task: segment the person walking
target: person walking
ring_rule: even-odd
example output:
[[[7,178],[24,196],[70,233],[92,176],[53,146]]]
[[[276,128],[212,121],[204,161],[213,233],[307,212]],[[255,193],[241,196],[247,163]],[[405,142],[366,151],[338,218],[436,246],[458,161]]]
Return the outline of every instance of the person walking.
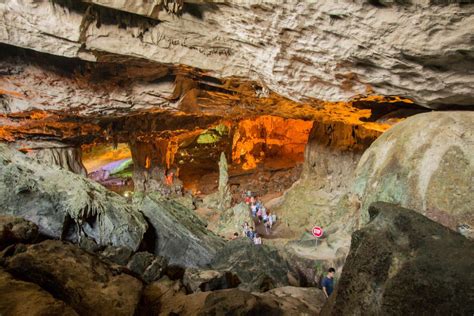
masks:
[[[327,299],[332,294],[334,287],[334,279],[335,269],[331,267],[328,270],[327,276],[323,279],[322,284],[322,289]]]

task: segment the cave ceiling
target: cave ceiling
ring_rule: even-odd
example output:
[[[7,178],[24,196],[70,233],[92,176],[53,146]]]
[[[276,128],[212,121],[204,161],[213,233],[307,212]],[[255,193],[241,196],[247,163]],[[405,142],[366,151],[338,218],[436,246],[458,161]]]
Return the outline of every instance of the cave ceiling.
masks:
[[[0,113],[0,140],[51,140],[77,144],[169,138],[181,134],[205,129],[223,122],[231,123],[266,115],[312,121],[336,121],[382,132],[403,117],[431,109],[472,109],[474,78],[474,5],[437,5],[427,1],[414,1],[409,5],[376,5],[363,1],[323,1],[319,3],[274,3],[244,4],[239,1],[125,1],[101,0],[77,1],[7,1],[0,2]],[[426,32],[428,28],[439,31]]]

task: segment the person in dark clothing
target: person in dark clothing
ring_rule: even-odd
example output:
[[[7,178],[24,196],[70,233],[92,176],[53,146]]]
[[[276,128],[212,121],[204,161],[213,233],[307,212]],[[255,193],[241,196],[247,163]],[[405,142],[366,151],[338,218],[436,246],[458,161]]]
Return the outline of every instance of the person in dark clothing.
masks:
[[[330,268],[329,267],[327,276],[323,279],[322,284],[322,288],[324,293],[327,299],[331,294],[332,294],[334,286],[334,278],[335,270],[334,268]]]

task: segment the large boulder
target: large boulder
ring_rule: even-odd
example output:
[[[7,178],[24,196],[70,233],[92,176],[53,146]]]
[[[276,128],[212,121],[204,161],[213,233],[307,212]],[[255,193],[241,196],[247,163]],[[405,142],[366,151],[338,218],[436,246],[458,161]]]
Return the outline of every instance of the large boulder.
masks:
[[[173,265],[180,265],[186,267],[198,267],[208,265],[214,257],[219,249],[224,245],[224,240],[208,230],[203,222],[193,211],[174,201],[165,199],[158,194],[151,193],[142,196],[136,195],[135,202],[153,227],[155,239],[154,248],[154,254],[169,258],[169,263]]]
[[[242,282],[239,288],[252,291],[266,291],[278,287],[286,286],[290,284],[289,278],[291,269],[288,263],[273,246],[265,245],[255,245],[247,238],[245,237],[227,242],[226,246],[217,253],[211,265],[215,270],[225,270],[234,272]]]
[[[100,245],[126,246],[134,250],[138,249],[147,228],[147,224],[142,214],[132,206],[123,198],[117,194],[109,191],[99,184],[81,176],[54,166],[42,164],[35,160],[27,157],[18,151],[8,148],[5,144],[0,144],[0,214],[20,216],[38,225],[41,234],[54,238],[63,238],[76,242],[87,236]]]
[[[371,220],[364,228],[353,233],[351,248],[335,291],[323,310],[322,315],[419,315],[442,314],[470,315],[474,314],[474,300],[473,293],[474,275],[472,271],[474,264],[474,242],[455,232],[411,210],[382,202],[376,202],[368,209]]]
[[[0,315],[19,316],[29,315],[34,316],[55,315],[74,316],[78,315],[74,310],[62,301],[53,297],[52,295],[34,283],[26,282],[14,279],[10,274],[1,269],[0,270]]]
[[[368,209],[370,204],[376,201],[383,201],[400,205],[417,211],[433,220],[453,229],[464,224],[474,227],[474,125],[474,112],[432,112],[415,115],[394,126],[377,139],[363,155],[357,167],[352,192],[361,202],[359,211],[362,223],[367,223],[369,219]]]
[[[4,257],[4,264],[5,270],[20,279],[30,282],[36,283],[55,297],[60,299],[72,307],[78,314],[87,315],[133,315],[139,302],[142,289],[142,282],[129,275],[113,269],[93,255],[72,244],[59,241],[49,240],[25,247],[20,247],[10,256]]]
[[[0,215],[0,250],[2,250],[6,247],[12,244],[17,243],[29,243],[35,241],[38,236],[38,227],[33,223],[22,218],[12,216],[4,215]]]

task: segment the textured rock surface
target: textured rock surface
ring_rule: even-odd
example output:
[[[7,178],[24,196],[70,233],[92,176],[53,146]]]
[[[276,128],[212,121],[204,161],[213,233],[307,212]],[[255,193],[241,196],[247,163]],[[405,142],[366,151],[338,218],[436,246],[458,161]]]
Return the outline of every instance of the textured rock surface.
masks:
[[[30,147],[26,154],[31,158],[35,158],[42,163],[48,165],[55,165],[60,167],[63,169],[85,176],[87,176],[87,172],[82,162],[82,151],[80,147],[72,147],[62,144],[58,144],[58,146],[54,143],[40,144],[36,144],[35,148]]]
[[[0,250],[2,250],[6,247],[12,244],[17,243],[29,243],[34,241],[38,236],[38,226],[33,223],[22,218],[12,216],[4,215],[0,215]]]
[[[207,270],[202,270],[191,268],[187,269],[183,277],[183,284],[186,288],[188,292],[200,292],[213,291],[223,289],[233,288],[237,287],[240,283],[239,279],[236,275],[231,272],[227,271]]]
[[[246,222],[250,224],[253,224],[253,219],[250,214],[249,206],[243,202],[233,206],[233,207],[224,211],[220,216],[218,221],[209,224],[209,229],[220,235],[224,236],[227,238],[232,238],[233,234],[237,232],[240,236],[242,233],[243,224]]]
[[[24,252],[18,251],[11,256],[6,258],[5,269],[16,277],[38,284],[56,297],[64,301],[80,314],[95,315],[104,315],[108,314],[121,315],[133,315],[140,298],[142,283],[129,275],[112,270],[109,266],[90,254],[71,244],[59,241],[48,240],[34,245],[27,246]]]
[[[329,224],[334,222],[343,215],[342,208],[338,206],[342,195],[346,193],[353,180],[355,168],[363,152],[381,133],[375,130],[371,130],[361,126],[345,124],[341,122],[314,122],[305,151],[305,159],[301,179],[297,182],[285,193],[283,202],[277,209],[280,219],[300,236],[303,229],[311,229],[313,225],[318,225],[324,228]],[[296,211],[298,216],[293,215]]]
[[[132,249],[137,249],[147,228],[147,224],[142,214],[132,207],[120,196],[107,190],[100,185],[83,177],[61,169],[58,167],[41,164],[17,151],[0,144],[0,210],[2,214],[19,216],[31,221],[39,226],[40,233],[50,237],[59,238],[65,238],[75,241],[87,236],[100,245],[126,246]]]
[[[16,280],[8,273],[1,269],[0,270],[0,314],[4,315],[19,316],[30,315],[34,316],[47,315],[68,315],[66,316],[78,315],[73,309],[60,300],[56,299],[49,293],[44,290],[39,286],[33,283]]]
[[[142,197],[137,197],[137,201],[138,207],[143,213],[153,227],[155,234],[155,245],[154,250],[155,254],[169,258],[171,264],[181,265],[187,267],[197,267],[207,265],[214,257],[219,249],[224,245],[224,241],[219,237],[207,229],[204,224],[194,212],[175,202],[162,198],[156,194],[149,194]]]
[[[217,253],[211,265],[215,270],[228,270],[234,272],[242,282],[239,288],[252,291],[266,291],[278,287],[289,285],[289,281],[290,267],[287,261],[281,256],[276,248],[268,245],[255,246],[248,238],[244,237],[227,242],[225,247]]]
[[[324,301],[321,290],[314,288],[300,288],[286,287],[280,288],[264,293],[252,293],[237,289],[231,289],[208,292],[200,292],[187,295],[183,285],[178,281],[171,281],[166,279],[162,279],[151,284],[145,288],[139,315],[167,315],[171,314],[188,315],[314,315],[318,313]]]
[[[322,315],[369,315],[436,314],[452,314],[469,315],[474,312],[474,299],[472,295],[472,285],[474,281],[472,270],[474,263],[474,242],[413,211],[387,203],[377,202],[370,207],[371,222],[362,229],[353,233],[351,249],[335,292],[323,309]]]
[[[53,54],[90,60],[110,57],[114,54],[147,59],[166,64],[182,64],[208,70],[216,77],[240,76],[261,82],[264,87],[295,99],[313,97],[328,100],[345,98],[370,91],[385,95],[400,95],[412,97],[416,102],[432,107],[456,104],[468,106],[474,103],[471,90],[473,83],[472,69],[474,6],[470,4],[437,5],[429,1],[416,0],[404,5],[377,6],[368,1],[326,1],[315,3],[273,3],[246,4],[236,0],[228,3],[185,4],[183,14],[180,18],[167,15],[159,16],[161,21],[103,8],[87,9],[87,5],[73,4],[73,11],[61,2],[8,0],[0,5],[0,41],[10,44]],[[121,10],[157,17],[134,2],[107,1],[107,6]]]
[[[148,283],[152,282],[160,278],[167,267],[168,261],[166,258],[159,256],[154,256],[153,254],[146,252],[136,252],[131,258],[127,265],[128,268],[135,273],[141,276],[144,281]]]
[[[368,222],[368,206],[375,201],[383,201],[398,204],[403,207],[414,209],[427,217],[453,229],[462,223],[474,227],[474,181],[474,112],[432,112],[417,115],[409,118],[393,127],[374,142],[362,157],[358,165],[352,192],[361,201],[360,212],[362,223]]]
[[[230,190],[229,184],[228,165],[225,153],[222,152],[218,163],[219,169],[218,191],[213,194],[209,195],[204,198],[204,204],[209,208],[215,208],[221,211],[223,211],[231,207],[232,200],[232,196]]]

